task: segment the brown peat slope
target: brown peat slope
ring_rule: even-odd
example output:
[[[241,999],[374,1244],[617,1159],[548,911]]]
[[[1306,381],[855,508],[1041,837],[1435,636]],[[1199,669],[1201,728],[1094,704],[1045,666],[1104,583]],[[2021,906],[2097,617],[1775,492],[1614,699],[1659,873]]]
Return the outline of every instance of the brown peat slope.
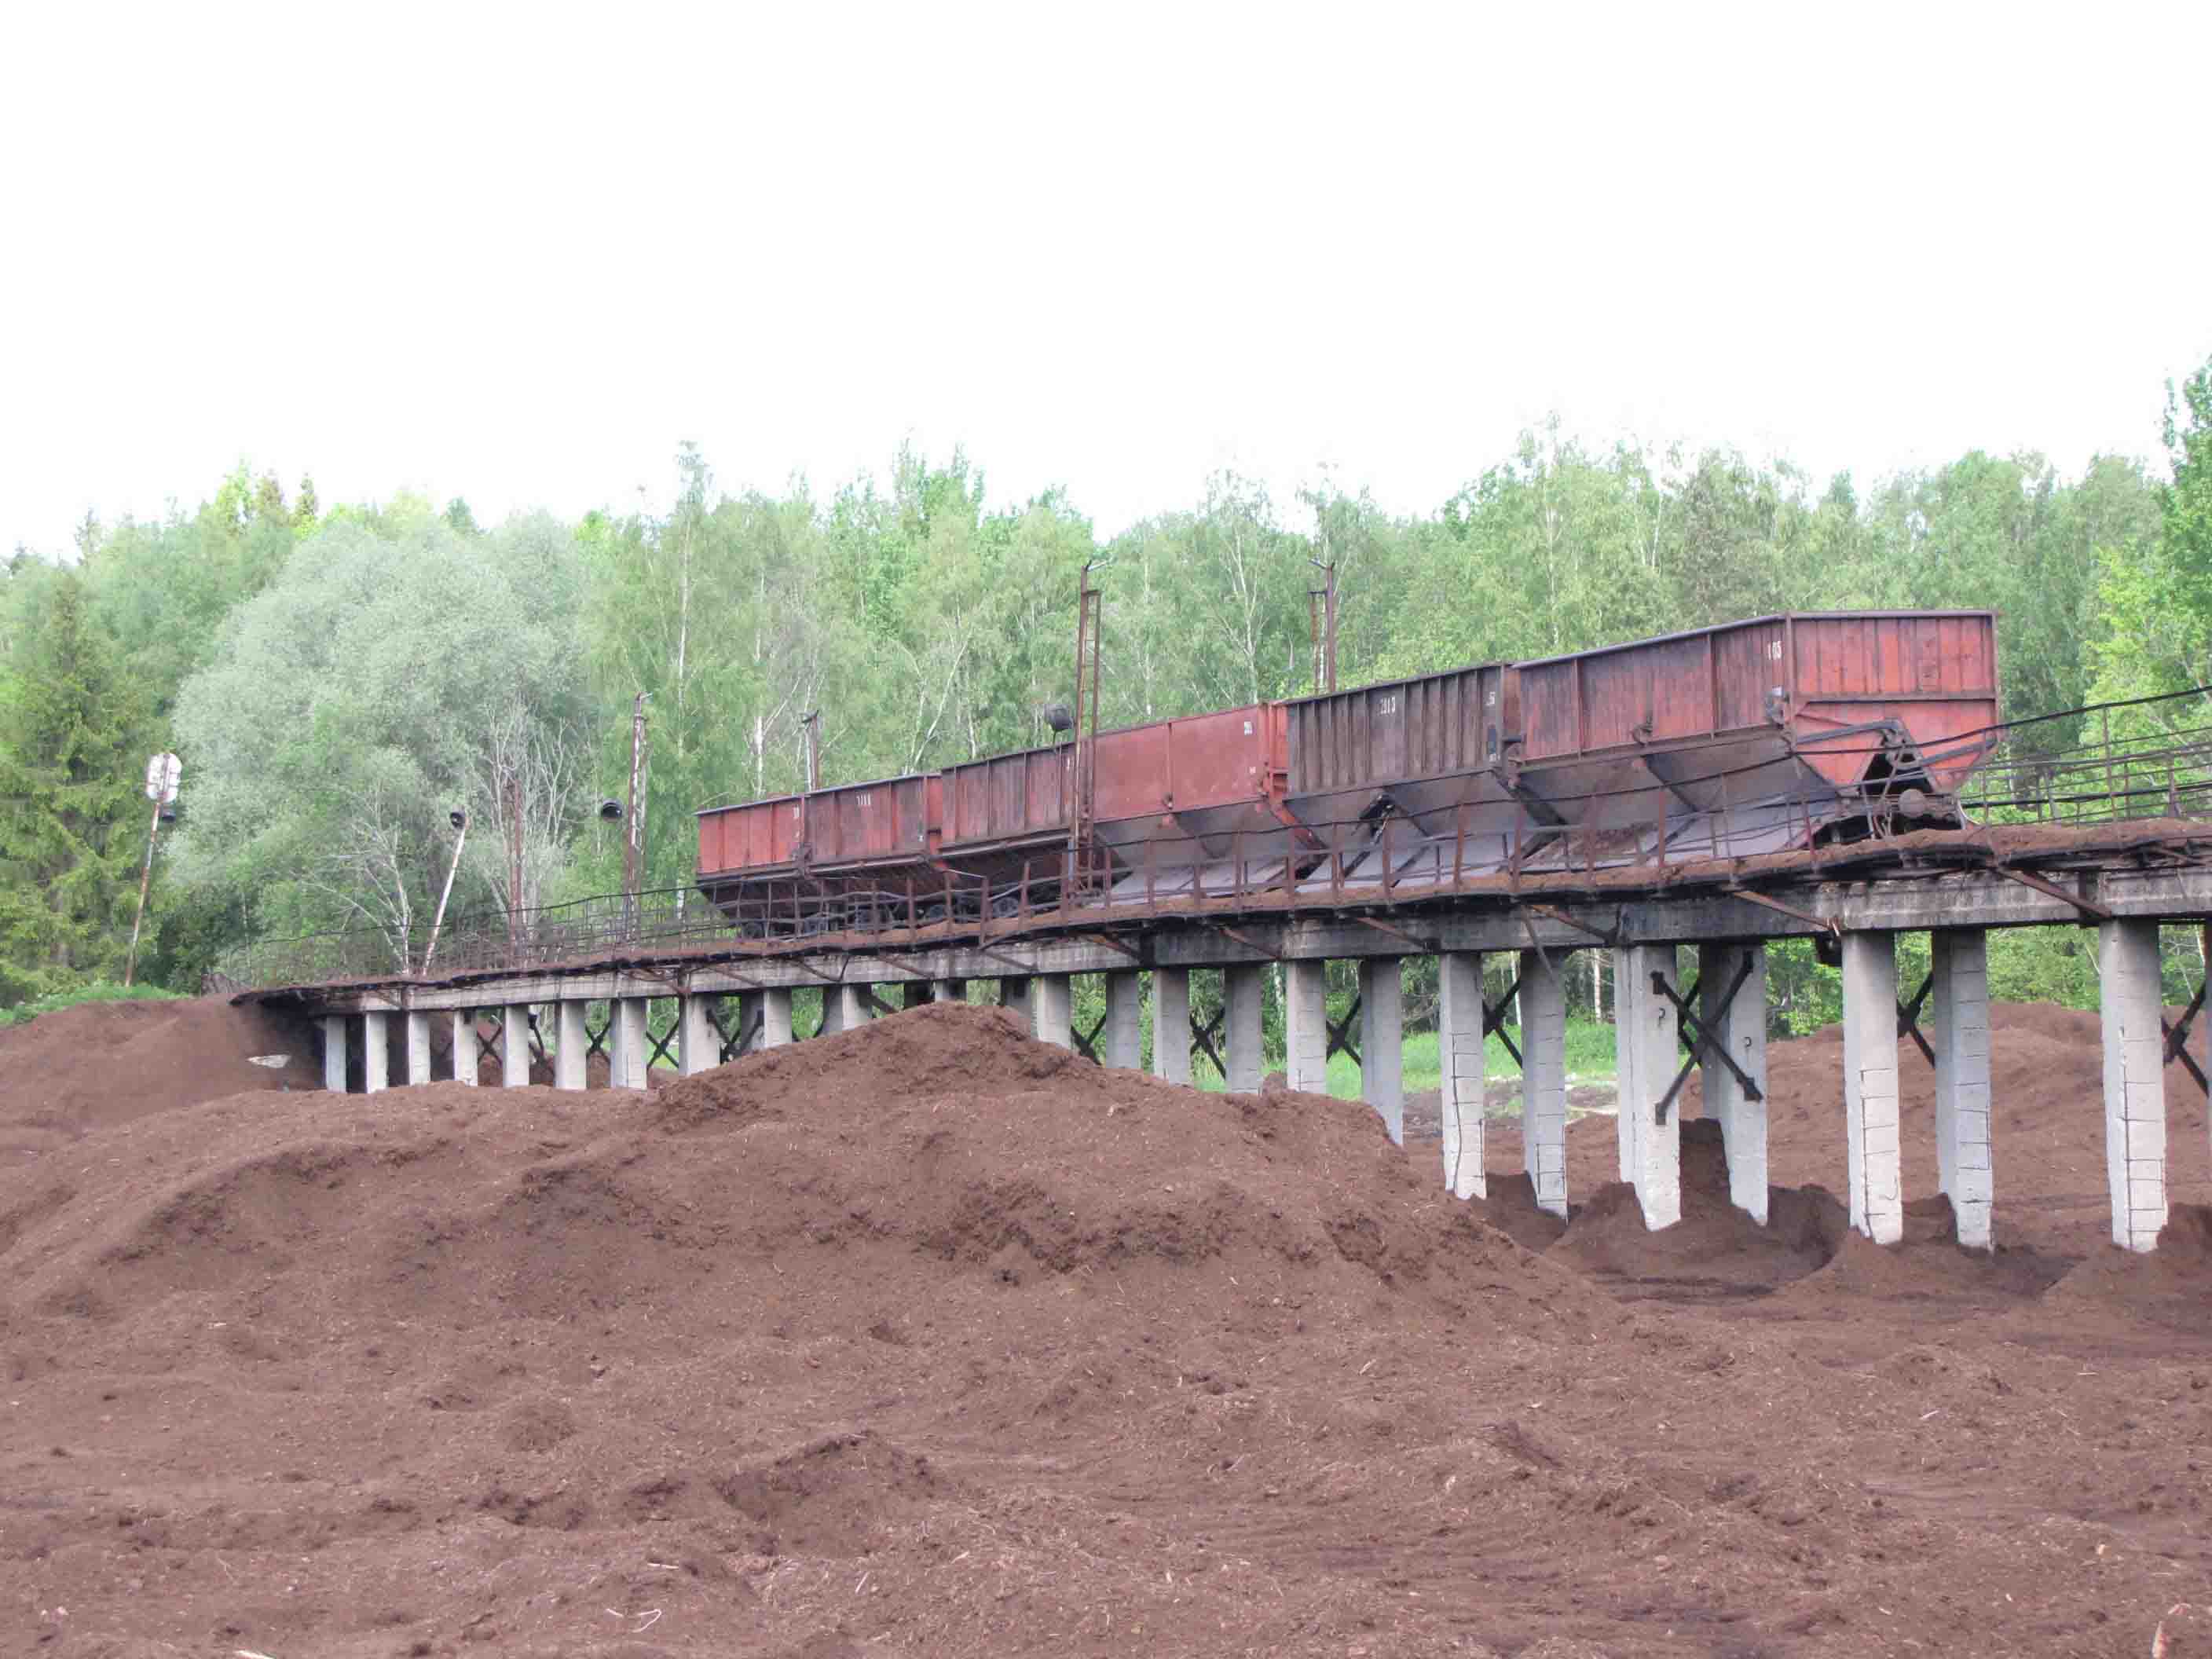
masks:
[[[1762,1231],[1729,1212],[1711,1133],[1686,1122],[1686,1223],[1654,1238],[1609,1175],[1611,1120],[1579,1122],[1570,1147],[1579,1213],[1566,1228],[1530,1206],[1510,1124],[1492,1126],[1490,1200],[1459,1206],[1437,1188],[1434,1143],[1399,1151],[1358,1104],[1282,1092],[1213,1097],[1097,1067],[1028,1040],[1005,1012],[929,1006],[642,1093],[422,1086],[370,1096],[238,1091],[226,1067],[269,1035],[246,1026],[187,1066],[90,1065],[109,1035],[32,1024],[0,1042],[0,1653],[130,1656],[728,1655],[1419,1656],[2145,1655],[2163,1620],[2169,1659],[2212,1653],[2212,1221],[2179,1208],[2161,1258],[2125,1260],[2105,1245],[2094,1019],[2008,1009],[1998,1026],[1998,1255],[1960,1256],[1941,1200],[1916,1204],[1906,1246],[1878,1252],[1843,1227],[1837,1048],[1829,1036],[1774,1049],[1776,1224]],[[2178,1198],[2209,1203],[2203,1106],[2174,1086]],[[1911,1134],[1926,1139],[1925,1078],[1907,1071]],[[251,1017],[198,1003],[180,1033]],[[1917,1141],[1908,1182],[1933,1185]]]

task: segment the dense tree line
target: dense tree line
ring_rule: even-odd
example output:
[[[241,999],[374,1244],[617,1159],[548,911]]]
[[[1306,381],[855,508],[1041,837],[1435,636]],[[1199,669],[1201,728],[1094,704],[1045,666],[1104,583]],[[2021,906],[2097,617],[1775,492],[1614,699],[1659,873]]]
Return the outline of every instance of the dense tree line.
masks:
[[[197,509],[149,523],[87,524],[58,557],[18,550],[0,584],[0,1006],[118,972],[147,828],[138,776],[147,753],[173,746],[186,762],[184,815],[158,866],[145,971],[183,989],[243,941],[341,927],[378,929],[395,961],[420,962],[453,841],[447,811],[465,806],[472,826],[453,903],[483,911],[619,887],[622,839],[589,809],[626,791],[634,700],[650,708],[647,884],[680,886],[690,872],[692,809],[795,787],[805,777],[804,714],[818,708],[826,781],[883,776],[1046,740],[1042,709],[1069,695],[1079,574],[1088,562],[1105,596],[1103,720],[1116,724],[1314,690],[1307,599],[1317,559],[1339,571],[1344,684],[1490,659],[1526,658],[1787,608],[1996,606],[2008,717],[2212,681],[2212,364],[2170,394],[2166,466],[2106,455],[2068,475],[2040,454],[1983,454],[1858,485],[1718,450],[1695,455],[1626,442],[1595,450],[1548,427],[1426,515],[1401,518],[1330,485],[1279,501],[1251,478],[1219,473],[1195,501],[1103,538],[1064,493],[997,502],[971,459],[900,453],[884,477],[726,494],[696,449],[680,451],[672,510],[478,526],[465,502],[332,506],[241,467]],[[2012,990],[2080,999],[2085,964],[2023,966]],[[1778,999],[1822,1011],[1810,963],[1778,974]],[[2057,721],[2036,740],[2062,748],[2076,736]],[[525,850],[522,890],[510,890],[511,847]]]

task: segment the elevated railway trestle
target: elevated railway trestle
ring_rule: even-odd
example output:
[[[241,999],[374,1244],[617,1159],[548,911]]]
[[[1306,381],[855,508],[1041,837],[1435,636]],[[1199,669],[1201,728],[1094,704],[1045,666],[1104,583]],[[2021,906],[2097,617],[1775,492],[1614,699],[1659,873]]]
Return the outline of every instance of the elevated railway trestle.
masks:
[[[434,1017],[451,1023],[446,1075],[475,1080],[480,1014],[493,1013],[504,1077],[527,1076],[533,1041],[562,1087],[583,1087],[586,1058],[604,1039],[617,1085],[641,1086],[653,1058],[651,1003],[672,999],[674,1058],[686,1073],[793,1038],[793,991],[821,988],[825,1031],[989,980],[1041,1038],[1133,1066],[1149,988],[1156,1073],[1187,1082],[1195,1041],[1237,1090],[1261,1082],[1264,976],[1280,974],[1291,1087],[1319,1090],[1335,1046],[1322,995],[1328,960],[1358,961],[1362,1093],[1401,1139],[1400,964],[1409,955],[1438,957],[1445,1182],[1462,1197],[1482,1194],[1486,1036],[1501,1016],[1481,995],[1486,954],[1516,958],[1525,1159],[1540,1203],[1565,1213],[1565,983],[1574,951],[1607,950],[1617,993],[1620,1168],[1655,1229],[1680,1218],[1679,1096],[1693,1067],[1723,1133],[1735,1202],[1765,1218],[1765,943],[1811,936],[1842,972],[1845,1063],[1840,1090],[1852,1223],[1878,1242],[1902,1236],[1899,1042],[1910,1036],[1936,1065],[1939,1179],[1968,1249],[1993,1243],[1986,933],[1994,927],[2095,926],[2104,1001],[2107,1167],[2116,1243],[2147,1250],[2166,1219],[2164,1065],[2193,1035],[2168,1028],[2160,996],[2160,926],[2212,917],[2212,748],[2189,696],[1999,724],[1993,622],[1987,611],[1775,617],[1539,662],[1494,665],[1095,734],[1096,644],[1078,743],[702,812],[697,890],[622,896],[449,925],[434,978],[406,972],[405,943],[358,934],[278,943],[228,965],[238,994],[289,1002],[322,1020],[331,1086],[349,1082],[349,1021],[360,1023],[362,1087],[385,1086],[395,1018],[408,1081],[430,1078]],[[1895,982],[1894,934],[1927,930],[1935,971],[1908,1004]],[[1072,1029],[1072,975],[1104,975],[1105,1020],[1087,1039]],[[1219,1032],[1191,1030],[1189,975],[1222,973]],[[1679,981],[1681,945],[1696,947],[1691,986]]]

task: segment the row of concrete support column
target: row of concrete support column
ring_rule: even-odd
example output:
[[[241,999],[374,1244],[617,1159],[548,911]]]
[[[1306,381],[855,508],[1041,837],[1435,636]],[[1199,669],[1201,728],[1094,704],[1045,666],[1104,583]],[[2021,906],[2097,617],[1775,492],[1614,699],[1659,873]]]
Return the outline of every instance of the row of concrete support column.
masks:
[[[1681,1218],[1680,1082],[1698,1067],[1705,1115],[1720,1126],[1733,1204],[1764,1224],[1768,1210],[1765,951],[1757,942],[1697,946],[1697,1006],[1684,1003],[1673,944],[1613,947],[1619,1176],[1633,1188],[1648,1226],[1663,1229]],[[2116,1243],[2148,1250],[2166,1219],[2164,1036],[2156,921],[2111,921],[2100,930],[2107,1162]],[[1903,1232],[1899,1001],[1893,935],[1850,932],[1840,939],[1844,1012],[1842,1098],[1850,1222],[1876,1243],[1896,1242]],[[1935,1054],[1938,1189],[1950,1200],[1963,1246],[1990,1249],[1994,1190],[1986,937],[1978,929],[1934,933],[1927,1027]],[[1517,953],[1523,1163],[1538,1204],[1566,1214],[1565,953],[1531,950]],[[1484,1196],[1487,1012],[1480,955],[1457,951],[1439,957],[1443,1184],[1462,1200]],[[1361,1091],[1395,1139],[1403,1141],[1401,961],[1379,957],[1359,963]],[[450,1019],[454,1079],[476,1083],[478,1050],[473,1011],[363,1014],[363,1078],[370,1092],[389,1086],[390,1019],[403,1019],[406,1081],[430,1080],[432,1018]],[[1294,1091],[1324,1091],[1330,1041],[1323,961],[1284,963],[1287,1082]],[[1249,1092],[1261,1082],[1264,965],[1224,969],[1223,1056],[1230,1090]],[[1188,970],[1152,969],[1154,1075],[1188,1084],[1192,1030]],[[1105,974],[1105,1016],[1096,1046],[1104,1065],[1133,1068],[1140,1062],[1144,975],[1133,969]],[[1063,974],[1002,979],[1000,996],[1042,1041],[1073,1047],[1071,979]],[[616,999],[607,1038],[612,1086],[644,1088],[649,1050],[646,999]],[[738,1038],[748,1049],[793,1042],[793,991],[775,988],[738,995]],[[685,1075],[718,1064],[723,1044],[704,996],[679,996],[675,1051]],[[555,1086],[583,1089],[588,1040],[582,1001],[551,1004]],[[823,988],[822,1034],[854,1028],[874,1013],[869,988],[848,982]],[[528,1078],[532,1007],[505,1007],[499,1051],[504,1077]],[[325,1018],[326,1087],[346,1087],[348,1020]],[[930,983],[933,1000],[965,1000],[964,981]]]

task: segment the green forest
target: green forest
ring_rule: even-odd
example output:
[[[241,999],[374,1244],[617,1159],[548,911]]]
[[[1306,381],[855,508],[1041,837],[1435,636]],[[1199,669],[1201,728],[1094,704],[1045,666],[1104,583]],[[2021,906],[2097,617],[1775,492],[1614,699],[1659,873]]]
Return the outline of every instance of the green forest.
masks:
[[[85,520],[65,550],[16,549],[0,585],[0,1009],[122,978],[149,833],[145,759],[170,748],[185,763],[178,821],[161,836],[137,977],[187,993],[245,945],[331,929],[375,930],[397,968],[419,963],[463,809],[472,824],[453,902],[458,914],[508,905],[507,844],[520,829],[526,907],[621,887],[623,836],[593,810],[627,792],[633,704],[650,697],[645,884],[679,887],[690,875],[694,808],[794,788],[805,779],[804,714],[819,708],[823,781],[853,781],[1048,741],[1042,709],[1069,696],[1079,569],[1102,561],[1104,723],[1141,720],[1315,690],[1307,598],[1316,559],[1339,570],[1342,684],[1501,658],[1527,658],[1790,608],[1995,606],[2008,719],[2212,682],[2212,362],[2165,392],[2166,453],[2151,457],[1967,453],[1943,465],[1822,487],[1788,465],[1533,431],[1430,514],[1394,517],[1364,495],[1321,488],[1284,501],[1236,473],[1107,539],[1065,493],[996,501],[981,458],[908,453],[832,490],[726,491],[696,447],[678,450],[669,512],[479,523],[465,500],[324,503],[313,483],[236,469],[199,506],[150,522]],[[2094,1004],[2094,958],[2062,930],[2036,930],[1992,951],[1996,994]],[[1775,974],[1780,1018],[1802,1027],[1831,1008],[1808,954]],[[2127,714],[2185,728],[2199,721],[2188,699]]]

